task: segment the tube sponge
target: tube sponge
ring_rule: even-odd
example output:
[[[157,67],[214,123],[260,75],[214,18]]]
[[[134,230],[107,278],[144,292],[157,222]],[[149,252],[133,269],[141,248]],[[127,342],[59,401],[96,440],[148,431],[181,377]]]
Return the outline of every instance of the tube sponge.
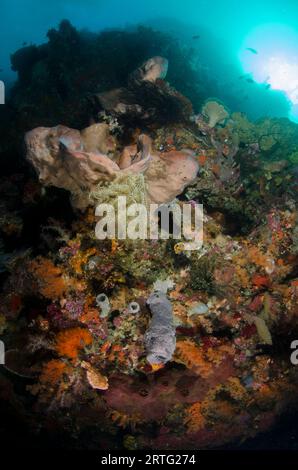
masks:
[[[136,314],[140,312],[140,305],[136,302],[131,302],[128,306],[128,312],[131,314]]]
[[[154,292],[149,297],[146,304],[149,306],[152,316],[149,326],[144,338],[147,355],[147,361],[151,364],[164,364],[171,360],[176,346],[175,328],[173,320],[172,306],[166,295],[161,292]]]
[[[102,318],[106,318],[108,315],[110,311],[110,303],[108,298],[104,293],[100,293],[102,294],[97,295],[96,300],[96,304],[101,310],[100,317]]]

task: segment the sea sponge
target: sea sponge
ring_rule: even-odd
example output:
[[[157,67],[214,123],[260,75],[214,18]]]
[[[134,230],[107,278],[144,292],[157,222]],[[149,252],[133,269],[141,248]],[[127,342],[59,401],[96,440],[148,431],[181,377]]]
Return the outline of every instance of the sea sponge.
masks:
[[[110,130],[108,124],[104,123],[95,123],[81,131],[81,138],[83,147],[86,152],[97,152],[102,154],[107,155],[111,152],[113,153],[116,148],[116,141],[115,137],[110,134]]]
[[[99,294],[98,294],[96,298],[96,304],[101,310],[100,317],[103,318],[107,317],[110,312],[110,305],[109,298],[103,293]]]
[[[88,363],[84,360],[81,365],[86,371],[87,379],[89,383],[93,389],[102,390],[107,390],[109,386],[107,377],[105,376],[99,371],[93,367]]]
[[[272,339],[272,337],[268,327],[264,319],[256,316],[252,318],[254,318],[254,322],[257,329],[258,334],[262,344],[266,344],[271,345],[273,344]]]
[[[27,151],[27,158],[37,171],[40,181],[46,186],[54,186],[70,191],[73,207],[84,210],[90,205],[89,193],[95,189],[100,182],[113,179],[120,170],[119,166],[107,155],[98,151],[103,148],[108,152],[114,149],[115,143],[104,127],[106,134],[103,138],[102,127],[94,125],[80,132],[63,126],[58,126],[51,128],[40,127],[26,133],[25,140]],[[137,174],[146,170],[150,159],[145,143],[146,137],[140,136],[138,141],[139,149],[138,159],[131,164],[127,171]]]
[[[180,194],[184,191],[185,187],[195,180],[199,169],[198,163],[192,150],[185,149],[181,151],[172,150],[167,152],[159,153],[152,150],[152,143],[150,138],[145,135],[139,136],[137,145],[131,145],[124,148],[119,161],[119,166],[121,170],[131,173],[136,173],[135,169],[142,165],[143,169],[137,172],[144,173],[146,188],[146,195],[148,202],[157,204],[170,203]],[[145,168],[142,162],[146,162],[149,157],[147,168]]]
[[[172,306],[164,293],[160,292],[155,292],[146,300],[152,314],[152,318],[148,329],[145,334],[144,341],[145,339],[145,346],[147,353],[147,359],[150,364],[164,364],[171,360],[176,346],[176,330],[173,319]]]
[[[154,83],[159,79],[165,79],[168,69],[168,59],[158,56],[156,56],[151,58],[146,61],[135,71],[131,75],[129,79],[130,83],[132,81],[139,83],[140,82],[146,81]]]
[[[199,169],[199,165],[195,158],[194,153],[190,150],[186,149],[182,151],[177,151],[175,150],[158,154],[153,152],[151,161],[147,171],[145,173],[145,178],[147,185],[147,190],[148,200],[153,203],[160,204],[172,202],[179,194],[183,193],[184,189],[190,184],[195,181]]]
[[[57,126],[52,128],[39,127],[27,133],[25,137],[25,141],[27,149],[27,158],[37,171],[40,181],[46,186],[54,186],[68,190],[71,193],[73,206],[80,209],[85,209],[89,203],[88,196],[88,189],[91,189],[97,182],[109,177],[119,170],[119,166],[106,155],[97,152],[87,152],[84,148],[81,133],[77,130],[68,128],[64,126]],[[88,142],[88,149],[96,144]]]
[[[203,106],[201,112],[204,117],[208,120],[208,124],[210,128],[214,128],[217,124],[222,124],[229,117],[229,113],[223,104],[215,100],[207,100]]]

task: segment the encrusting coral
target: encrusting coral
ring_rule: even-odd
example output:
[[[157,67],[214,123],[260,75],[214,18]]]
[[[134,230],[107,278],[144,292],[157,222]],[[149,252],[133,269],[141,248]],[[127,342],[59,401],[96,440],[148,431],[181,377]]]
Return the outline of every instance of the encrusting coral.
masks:
[[[55,266],[49,259],[39,257],[29,263],[28,270],[32,275],[35,283],[40,294],[49,299],[53,300],[57,299],[62,296],[65,291],[67,287],[64,279],[63,278],[63,273],[60,268]]]

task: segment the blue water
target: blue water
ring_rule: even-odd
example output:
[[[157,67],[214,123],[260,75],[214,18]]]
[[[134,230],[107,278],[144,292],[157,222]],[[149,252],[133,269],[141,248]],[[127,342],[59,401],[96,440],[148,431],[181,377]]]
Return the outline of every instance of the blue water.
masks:
[[[298,1],[290,0],[252,0],[248,2],[236,0],[65,0],[42,1],[38,0],[1,0],[0,5],[1,28],[0,33],[0,79],[4,81],[8,88],[15,78],[15,74],[10,69],[10,54],[25,44],[39,44],[46,41],[46,33],[52,27],[56,27],[62,19],[67,18],[79,29],[85,28],[94,31],[117,27],[130,27],[137,24],[147,24],[170,32],[178,37],[180,41],[192,46],[196,51],[198,60],[220,84],[219,98],[233,109],[247,112],[250,118],[254,119],[265,115],[276,116],[289,116],[294,120],[298,114],[298,36]],[[243,73],[248,74],[246,78],[239,78]],[[247,50],[254,49],[257,53]]]

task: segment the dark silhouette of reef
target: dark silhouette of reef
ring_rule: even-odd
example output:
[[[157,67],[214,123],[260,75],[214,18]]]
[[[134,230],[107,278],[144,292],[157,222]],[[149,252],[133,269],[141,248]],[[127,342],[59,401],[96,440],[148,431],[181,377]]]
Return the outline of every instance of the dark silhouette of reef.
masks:
[[[15,52],[11,57],[12,67],[18,74],[18,80],[12,92],[12,104],[19,112],[20,122],[26,121],[26,127],[31,128],[37,125],[53,125],[59,122],[75,127],[83,127],[89,123],[90,115],[90,103],[87,95],[126,85],[128,75],[149,57],[159,55],[167,57],[171,65],[168,75],[169,82],[194,103],[200,104],[204,98],[197,88],[197,73],[191,65],[191,51],[186,50],[170,35],[142,26],[133,31],[116,30],[106,31],[98,34],[85,31],[79,32],[65,19],[57,29],[52,29],[47,33],[48,43],[38,46],[27,46]]]

